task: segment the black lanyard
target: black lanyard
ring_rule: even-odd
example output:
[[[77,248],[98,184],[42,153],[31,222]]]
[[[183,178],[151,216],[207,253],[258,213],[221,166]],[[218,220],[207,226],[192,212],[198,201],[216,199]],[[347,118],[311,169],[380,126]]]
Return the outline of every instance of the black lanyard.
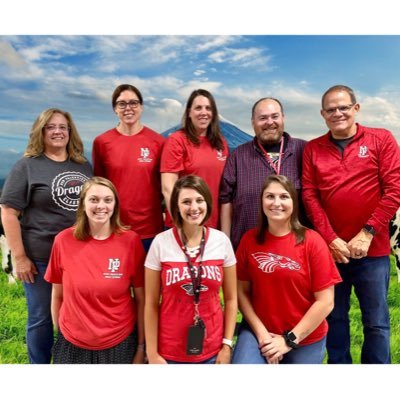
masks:
[[[199,305],[201,286],[202,264],[205,246],[205,232],[204,234],[205,227],[202,231],[202,236],[200,244],[199,265],[197,272],[197,275],[192,262],[186,245],[187,241],[182,229],[182,240],[184,253],[187,259],[188,264],[192,281],[194,299],[194,303],[196,308],[196,315],[198,315],[197,308],[198,303]]]

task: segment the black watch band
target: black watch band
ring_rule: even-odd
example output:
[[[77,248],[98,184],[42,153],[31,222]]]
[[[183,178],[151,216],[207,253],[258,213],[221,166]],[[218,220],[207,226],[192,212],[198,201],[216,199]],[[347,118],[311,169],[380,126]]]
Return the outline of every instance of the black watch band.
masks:
[[[293,332],[286,330],[285,332],[284,330],[283,336],[285,340],[286,345],[292,348],[292,349],[296,349],[300,347],[299,346],[298,344],[294,342],[297,338],[295,334]]]
[[[367,224],[365,226],[364,224],[363,230],[364,230],[369,233],[373,235],[373,237],[376,233],[375,229],[371,226],[372,225]]]

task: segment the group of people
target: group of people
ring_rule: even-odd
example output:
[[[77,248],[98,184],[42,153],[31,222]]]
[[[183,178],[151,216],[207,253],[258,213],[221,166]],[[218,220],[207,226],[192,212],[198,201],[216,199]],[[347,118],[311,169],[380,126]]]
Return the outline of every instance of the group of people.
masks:
[[[390,272],[388,223],[400,205],[400,154],[397,142],[389,130],[364,127],[355,121],[360,107],[351,88],[341,85],[331,87],[322,96],[321,113],[330,131],[309,142],[291,136],[284,129],[285,114],[280,100],[269,97],[258,100],[252,108],[251,117],[255,138],[230,152],[221,132],[216,102],[209,90],[195,89],[188,98],[180,129],[166,139],[140,122],[144,106],[142,94],[134,85],[118,85],[112,96],[112,108],[118,119],[118,125],[93,139],[92,166],[84,156],[82,142],[70,113],[55,108],[44,111],[33,124],[27,149],[7,178],[0,200],[2,222],[14,260],[17,278],[23,282],[28,310],[26,338],[30,363],[231,363],[323,363],[326,348],[329,363],[351,363],[349,308],[352,287],[359,299],[364,331],[361,363],[390,363],[390,323],[387,299]],[[235,331],[238,309],[243,316],[235,344]]]

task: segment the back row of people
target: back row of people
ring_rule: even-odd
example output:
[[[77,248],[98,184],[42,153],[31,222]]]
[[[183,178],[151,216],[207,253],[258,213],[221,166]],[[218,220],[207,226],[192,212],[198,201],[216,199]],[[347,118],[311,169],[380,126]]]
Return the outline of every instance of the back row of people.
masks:
[[[348,311],[351,288],[355,287],[363,317],[365,338],[361,362],[384,363],[390,362],[389,336],[390,332],[388,309],[386,300],[389,276],[389,251],[388,222],[399,206],[400,165],[398,144],[389,131],[362,127],[354,121],[360,107],[351,89],[343,85],[331,87],[323,96],[321,113],[329,129],[327,134],[308,143],[290,136],[284,129],[284,111],[280,102],[273,98],[262,98],[254,104],[251,118],[256,138],[234,150],[230,157],[228,146],[220,131],[217,108],[213,96],[206,90],[195,90],[189,98],[182,121],[182,130],[174,133],[167,139],[142,125],[143,98],[139,90],[132,85],[120,85],[112,95],[112,107],[119,119],[118,126],[95,138],[93,145],[93,174],[108,178],[114,183],[120,199],[121,221],[137,232],[147,252],[156,235],[164,229],[161,204],[163,196],[167,207],[166,226],[172,226],[170,202],[172,190],[179,178],[190,174],[202,177],[211,191],[212,212],[207,223],[208,228],[220,228],[227,234],[236,250],[245,232],[256,226],[261,209],[259,198],[265,179],[270,175],[285,175],[293,184],[299,195],[300,220],[306,225],[308,217],[313,226],[324,238],[341,273],[343,282],[335,286],[335,307],[329,318],[329,331],[327,339],[328,362],[351,363]],[[41,114],[33,126],[25,157],[17,163],[7,179],[1,199],[3,224],[16,262],[17,277],[23,281],[28,305],[27,340],[30,362],[46,363],[50,361],[53,337],[50,310],[51,286],[43,279],[55,234],[73,224],[82,184],[93,175],[89,164],[83,157],[83,147],[70,114],[52,108]],[[284,341],[297,345],[306,335],[290,326]],[[248,275],[239,275],[239,280],[247,281]],[[139,345],[143,344],[142,334],[138,332]],[[246,319],[251,331],[255,327]]]

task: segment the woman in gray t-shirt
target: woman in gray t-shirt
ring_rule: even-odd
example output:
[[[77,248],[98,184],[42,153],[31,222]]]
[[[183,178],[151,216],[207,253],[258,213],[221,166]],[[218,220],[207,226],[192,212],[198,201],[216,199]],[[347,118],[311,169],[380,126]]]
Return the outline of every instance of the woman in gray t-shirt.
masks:
[[[50,309],[51,295],[51,285],[43,279],[46,269],[55,235],[74,223],[82,184],[92,176],[92,169],[84,154],[83,144],[70,114],[58,109],[52,108],[42,112],[33,124],[28,144],[23,157],[13,167],[6,180],[0,200],[2,222],[7,240],[13,256],[16,277],[23,282],[28,308],[28,316],[26,338],[30,363],[50,363],[53,340],[53,328]]]

